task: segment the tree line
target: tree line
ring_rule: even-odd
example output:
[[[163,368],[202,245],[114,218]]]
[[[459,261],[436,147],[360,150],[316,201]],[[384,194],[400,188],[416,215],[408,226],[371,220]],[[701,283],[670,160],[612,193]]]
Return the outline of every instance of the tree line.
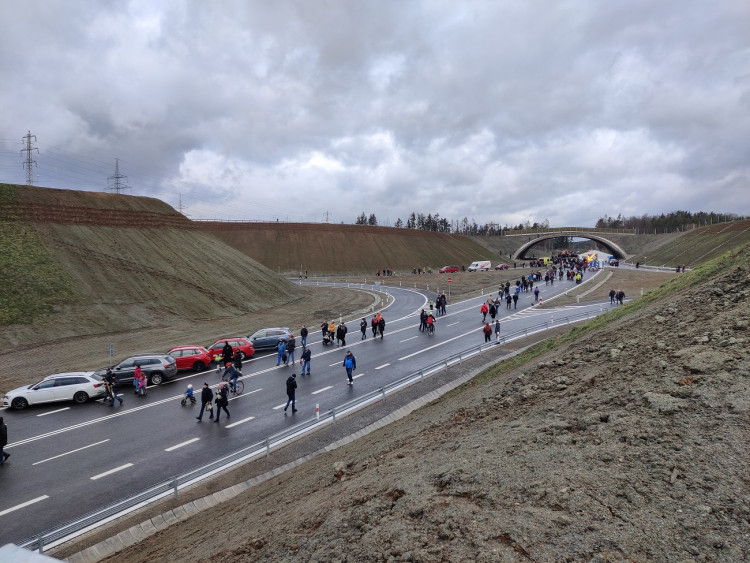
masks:
[[[595,227],[600,228],[617,228],[634,229],[639,233],[664,232],[671,232],[690,229],[707,225],[748,218],[732,213],[698,212],[694,213],[681,210],[659,215],[648,215],[624,217],[620,214],[616,218],[605,215],[597,220]]]
[[[600,228],[634,229],[639,233],[662,232],[672,232],[723,222],[748,218],[732,213],[674,211],[666,214],[634,216],[626,218],[620,214],[615,218],[605,215],[597,220],[595,227]],[[500,236],[508,231],[550,228],[549,220],[520,223],[516,225],[500,225],[496,223],[487,223],[480,225],[466,217],[459,220],[449,220],[437,214],[427,214],[412,212],[407,218],[405,222],[399,217],[394,224],[395,228],[400,228],[475,236]],[[356,218],[355,225],[377,226],[379,223],[374,213],[367,215],[364,211]]]

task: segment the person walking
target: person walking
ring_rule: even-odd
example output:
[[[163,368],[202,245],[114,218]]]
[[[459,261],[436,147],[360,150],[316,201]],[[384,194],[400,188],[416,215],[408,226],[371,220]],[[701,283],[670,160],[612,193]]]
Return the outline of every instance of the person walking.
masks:
[[[320,326],[322,334],[323,344],[325,344],[328,332],[328,323],[325,321],[323,321]]]
[[[349,385],[353,385],[353,372],[356,368],[356,359],[351,351],[347,351],[342,365],[345,367],[347,375]]]
[[[201,408],[199,414],[196,418],[200,423],[205,410],[208,410],[209,414],[209,419],[213,419],[213,413],[210,407],[212,403],[213,399],[213,393],[208,384],[204,382],[203,387],[201,393]]]
[[[307,342],[308,330],[305,325],[302,325],[302,327],[300,331],[300,336],[301,340],[300,343],[302,348],[304,348],[305,347]]]
[[[122,398],[117,395],[116,390],[117,381],[116,377],[112,371],[108,367],[105,377],[105,383],[107,391],[107,395],[110,399],[109,406],[113,407],[116,398],[121,406],[124,402]]]
[[[368,324],[364,316],[361,320],[360,324],[360,328],[362,336],[361,335],[361,340],[365,340],[366,338],[367,324]]]
[[[345,338],[348,331],[348,329],[345,324],[345,323],[342,322],[339,326],[337,330],[337,335],[340,334],[340,345],[342,346],[346,346]]]
[[[225,341],[225,344],[222,349],[222,360],[223,360],[221,365],[226,365],[227,363],[232,361],[234,354],[232,346],[230,345],[228,341]]]
[[[499,318],[495,320],[495,337],[496,341],[499,341],[500,335],[500,322]]]
[[[311,351],[306,345],[301,355],[300,363],[301,365],[301,375],[306,375],[304,374],[310,375],[310,369]]]
[[[488,307],[486,303],[483,303],[480,308],[480,312],[482,313],[483,317],[482,323],[486,323],[486,317],[489,311]]]
[[[514,293],[512,298],[510,293],[508,293],[505,298],[506,302],[506,307],[509,311],[511,308],[511,304],[513,297],[517,302],[518,297],[518,293]]]
[[[485,326],[483,327],[483,331],[485,339],[485,342],[490,342],[491,340],[492,333],[492,329],[489,323],[485,323]]]
[[[539,295],[540,291],[539,286],[535,286],[533,291],[534,295],[534,301],[537,302],[539,298]]]
[[[615,304],[616,293],[618,293],[613,289],[611,289],[609,293],[610,300],[610,304]]]
[[[238,348],[234,354],[233,359],[233,364],[236,369],[236,370],[241,371],[243,366],[242,359],[243,355],[241,350]]]
[[[2,417],[0,417],[0,465],[3,465],[8,458],[12,455],[4,451],[4,447],[7,446],[8,442],[7,426],[4,422]]]
[[[374,339],[377,335],[378,325],[378,320],[377,315],[374,315],[371,324],[372,335]]]
[[[423,333],[426,328],[426,323],[428,315],[423,308],[420,313],[420,321],[419,330]]]
[[[517,293],[514,293],[512,296],[513,304],[513,308],[516,309],[517,309],[517,305],[518,299],[519,297]]]
[[[288,398],[287,404],[284,409],[285,414],[291,402],[292,408],[292,413],[296,413],[297,411],[295,404],[295,394],[297,386],[296,379],[296,374],[293,373],[286,381],[286,391]]]
[[[226,418],[229,419],[230,415],[229,411],[227,410],[228,400],[229,387],[226,383],[222,381],[219,386],[216,396],[215,402],[216,410],[216,416],[214,422],[218,423],[219,421],[221,410],[223,408],[226,414]]]
[[[489,306],[489,313],[492,320],[494,322],[496,315],[497,312],[493,301]]]
[[[380,338],[383,339],[385,326],[385,321],[382,315],[378,314],[379,317],[378,322],[378,331],[380,335]]]
[[[276,365],[278,366],[282,363],[283,359],[286,354],[286,346],[285,342],[282,340],[278,342],[277,347],[277,363]]]
[[[286,346],[287,358],[287,362],[284,364],[287,365],[290,363],[293,365],[295,361],[295,357],[294,353],[296,348],[296,340],[293,334],[291,334]]]

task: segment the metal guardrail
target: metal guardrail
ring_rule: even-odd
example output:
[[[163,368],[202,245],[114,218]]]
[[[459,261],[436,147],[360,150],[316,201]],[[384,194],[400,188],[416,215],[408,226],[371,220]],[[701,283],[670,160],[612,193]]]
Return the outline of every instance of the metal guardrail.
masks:
[[[218,473],[257,457],[269,456],[272,450],[296,439],[311,431],[337,422],[337,418],[350,414],[378,400],[384,401],[386,396],[467,359],[499,345],[514,341],[556,327],[586,320],[597,316],[596,312],[589,311],[566,316],[555,322],[553,316],[550,321],[500,336],[498,340],[469,348],[425,367],[402,378],[340,405],[334,407],[315,417],[297,424],[281,432],[268,436],[264,440],[243,448],[203,466],[169,479],[161,483],[68,522],[56,528],[38,534],[20,543],[19,547],[43,553],[46,548],[51,548],[71,540],[106,523],[170,495],[176,499],[180,490]],[[601,306],[599,314],[610,309],[611,305]]]

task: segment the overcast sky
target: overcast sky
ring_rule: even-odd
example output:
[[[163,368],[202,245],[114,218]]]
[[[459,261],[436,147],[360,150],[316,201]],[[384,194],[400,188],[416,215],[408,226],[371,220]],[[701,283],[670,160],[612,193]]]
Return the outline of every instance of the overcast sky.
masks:
[[[26,183],[21,138],[31,131],[36,186],[105,191],[113,186],[116,156],[129,194],[157,197],[197,218],[353,223],[360,213],[375,214],[379,224],[392,224],[413,212],[505,225],[548,220],[552,226],[592,226],[599,216],[657,214],[676,210],[750,213],[750,2],[746,0],[437,1],[61,0],[0,0],[0,182]]]

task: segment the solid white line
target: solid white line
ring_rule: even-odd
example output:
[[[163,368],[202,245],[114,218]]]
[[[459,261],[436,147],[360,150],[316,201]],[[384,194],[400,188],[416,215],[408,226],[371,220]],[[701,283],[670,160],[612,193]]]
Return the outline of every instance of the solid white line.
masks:
[[[107,442],[111,439],[106,439],[99,442],[94,443],[77,449],[61,454],[33,463],[32,466],[36,465],[52,460],[74,453],[106,442]]]
[[[328,386],[318,390],[311,393],[313,395],[320,393],[332,388],[332,386]]]
[[[384,364],[375,368],[377,370],[387,367],[391,365],[390,363],[385,363],[387,364]]]
[[[71,409],[69,408],[71,407],[66,407],[59,409],[45,413],[39,414],[35,416],[39,417],[46,416],[50,414],[53,414],[59,412],[60,412]]]
[[[224,428],[231,428],[233,427],[241,424],[254,419],[256,417],[252,416],[251,417],[245,418],[231,424],[227,424]]]
[[[50,497],[48,495],[44,495],[10,508],[0,512],[0,516],[2,516],[9,513],[46,499]]]
[[[164,451],[169,452],[173,451],[184,446],[200,440],[201,439],[197,437],[187,441],[165,449]]]
[[[127,468],[133,466],[133,463],[129,463],[110,470],[95,476],[89,478],[92,480],[96,480],[114,473]]]

